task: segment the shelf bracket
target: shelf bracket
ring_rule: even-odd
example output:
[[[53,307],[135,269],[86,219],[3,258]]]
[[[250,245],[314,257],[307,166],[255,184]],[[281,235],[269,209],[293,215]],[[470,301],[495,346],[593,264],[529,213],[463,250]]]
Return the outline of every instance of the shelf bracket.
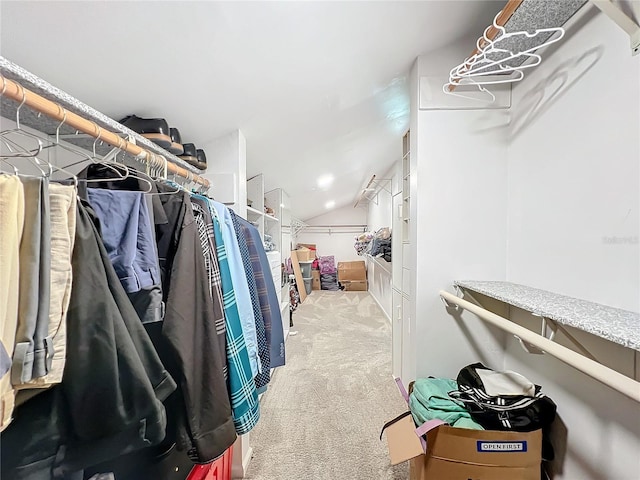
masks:
[[[557,330],[557,324],[549,319],[541,315],[531,314],[537,317],[541,318],[541,331],[540,335],[548,340],[553,341]],[[531,344],[524,341],[518,336],[514,334],[514,336],[519,342],[524,351],[530,354],[540,355],[545,354],[543,350]]]
[[[640,52],[640,26],[635,20],[631,18],[624,12],[611,0],[591,0],[591,2],[628,34],[630,38],[630,43],[632,55],[638,55]]]

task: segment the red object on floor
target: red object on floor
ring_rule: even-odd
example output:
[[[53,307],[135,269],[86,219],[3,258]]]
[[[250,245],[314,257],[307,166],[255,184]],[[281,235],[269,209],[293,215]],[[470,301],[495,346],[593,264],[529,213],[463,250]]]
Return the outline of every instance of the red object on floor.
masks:
[[[210,464],[202,465],[195,465],[186,480],[231,480],[232,457],[233,453],[233,445],[222,456]]]

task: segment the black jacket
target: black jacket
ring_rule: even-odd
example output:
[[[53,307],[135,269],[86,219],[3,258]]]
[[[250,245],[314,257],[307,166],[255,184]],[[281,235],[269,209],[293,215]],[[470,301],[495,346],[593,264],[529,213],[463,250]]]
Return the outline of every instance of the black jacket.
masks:
[[[164,298],[166,311],[161,331],[166,349],[160,343],[156,343],[162,360],[178,383],[177,398],[171,408],[167,406],[170,423],[175,420],[177,442],[180,449],[186,450],[194,461],[200,463],[210,462],[221,455],[237,439],[232,418],[229,396],[223,373],[223,358],[226,358],[217,337],[214,310],[209,290],[205,263],[189,195],[185,192],[160,195],[168,223],[156,226],[158,249]],[[172,192],[173,188],[158,184],[159,192]]]
[[[28,401],[16,410],[14,422],[3,432],[1,442],[2,478],[38,480],[65,478],[75,478],[84,468],[134,450],[158,443],[164,438],[166,423],[165,411],[162,403],[177,386],[161,363],[110,262],[99,235],[90,207],[79,202],[77,212],[75,242],[72,260],[74,276],[67,319],[67,357],[62,383]]]

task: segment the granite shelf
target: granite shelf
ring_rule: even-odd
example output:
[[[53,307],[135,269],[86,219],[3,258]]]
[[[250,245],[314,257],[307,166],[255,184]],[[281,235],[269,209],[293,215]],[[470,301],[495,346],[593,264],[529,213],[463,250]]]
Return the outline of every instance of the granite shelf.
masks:
[[[467,291],[478,293],[554,321],[560,324],[578,329],[621,345],[625,347],[640,351],[640,314],[543,290],[509,282],[495,281],[455,281],[454,284]]]
[[[204,173],[154,143],[131,130],[111,118],[89,106],[0,55],[0,74],[6,78],[15,81],[25,88],[43,97],[60,105],[67,110],[75,113],[105,129],[117,134],[158,155],[164,156],[168,161],[196,174]],[[20,111],[20,123],[48,135],[55,135],[60,122],[44,115],[40,115],[27,107],[23,107]],[[74,138],[75,130],[63,125],[59,132],[66,142],[72,143],[88,151],[92,151],[94,139],[88,139],[84,134]],[[16,120],[16,113],[19,103],[4,97],[0,99],[0,113],[2,117],[12,120]],[[96,144],[96,154],[103,156],[113,148],[106,144],[102,145]],[[127,154],[128,161],[135,158]]]

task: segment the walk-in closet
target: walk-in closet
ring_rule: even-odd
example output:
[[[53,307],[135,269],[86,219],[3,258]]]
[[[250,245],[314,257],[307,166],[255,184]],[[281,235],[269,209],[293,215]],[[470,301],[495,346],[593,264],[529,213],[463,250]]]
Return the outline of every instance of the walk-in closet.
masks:
[[[0,6],[0,480],[640,480],[640,0],[250,1],[1,1]]]

